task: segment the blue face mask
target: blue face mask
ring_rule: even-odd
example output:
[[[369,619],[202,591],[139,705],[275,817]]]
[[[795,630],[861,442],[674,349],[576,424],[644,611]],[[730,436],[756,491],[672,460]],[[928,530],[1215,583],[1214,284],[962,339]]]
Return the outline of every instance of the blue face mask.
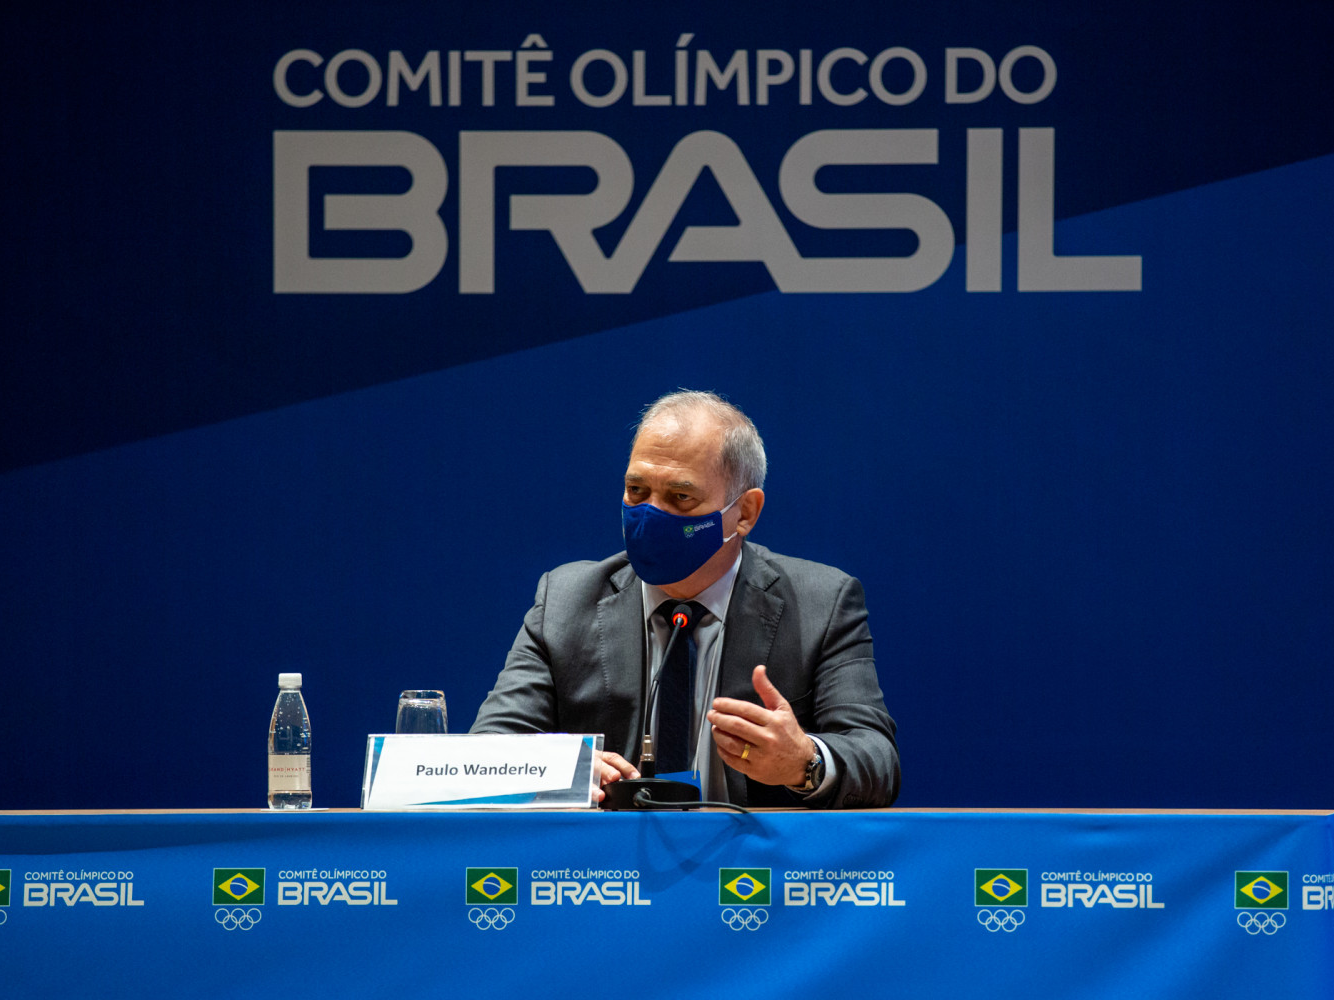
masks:
[[[723,537],[722,515],[736,503],[739,496],[720,510],[700,516],[685,516],[670,514],[646,502],[632,505],[622,502],[623,535],[629,560],[636,574],[647,583],[660,586],[675,583],[685,579],[702,567],[719,549],[737,534]]]

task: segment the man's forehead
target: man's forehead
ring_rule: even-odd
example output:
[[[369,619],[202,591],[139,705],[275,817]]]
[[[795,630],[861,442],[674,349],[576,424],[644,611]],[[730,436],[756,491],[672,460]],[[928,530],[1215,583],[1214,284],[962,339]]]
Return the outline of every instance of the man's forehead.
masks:
[[[722,429],[716,422],[706,417],[683,421],[672,414],[663,414],[641,427],[632,450],[626,478],[642,478],[645,471],[666,471],[673,476],[673,483],[703,486],[702,479],[714,479],[720,472]]]
[[[720,450],[724,428],[721,422],[708,411],[696,410],[662,412],[640,426],[636,442],[652,441],[680,448],[700,448],[716,453]]]

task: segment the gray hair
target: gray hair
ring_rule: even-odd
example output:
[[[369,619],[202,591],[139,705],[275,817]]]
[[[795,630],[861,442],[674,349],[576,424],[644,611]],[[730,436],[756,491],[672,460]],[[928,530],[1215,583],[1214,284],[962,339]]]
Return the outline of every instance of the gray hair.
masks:
[[[723,439],[719,459],[728,488],[728,501],[753,488],[763,488],[767,470],[767,462],[763,442],[752,421],[739,408],[713,392],[681,389],[659,398],[645,408],[635,429],[635,439],[650,420],[669,415],[686,424],[692,416],[702,413],[715,420],[723,429]]]

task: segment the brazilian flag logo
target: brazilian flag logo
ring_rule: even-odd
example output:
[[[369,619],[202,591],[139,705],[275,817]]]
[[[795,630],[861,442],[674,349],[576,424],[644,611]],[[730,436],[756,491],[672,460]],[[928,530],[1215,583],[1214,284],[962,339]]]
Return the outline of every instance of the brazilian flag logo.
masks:
[[[975,906],[994,906],[998,904],[1004,904],[1008,906],[1027,906],[1028,878],[1027,869],[975,869]]]
[[[238,903],[249,905],[263,905],[265,900],[265,868],[215,868],[213,878],[213,905],[230,905]]]
[[[1289,872],[1284,871],[1236,871],[1235,876],[1234,908],[1288,909]]]
[[[771,868],[719,868],[719,905],[771,905]]]
[[[12,870],[6,869],[0,869],[0,906],[8,906],[10,901],[12,878]]]
[[[467,868],[465,877],[466,889],[466,903],[477,905],[518,904],[517,867],[509,868]]]

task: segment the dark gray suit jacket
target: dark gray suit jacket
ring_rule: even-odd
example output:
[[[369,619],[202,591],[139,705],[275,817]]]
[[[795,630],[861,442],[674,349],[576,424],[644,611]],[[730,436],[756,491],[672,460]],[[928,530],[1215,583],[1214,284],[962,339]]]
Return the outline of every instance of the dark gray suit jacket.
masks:
[[[891,804],[899,789],[899,765],[894,722],[886,710],[876,675],[862,587],[857,580],[829,566],[779,555],[746,542],[727,617],[720,673],[720,695],[760,703],[750,680],[754,666],[762,664],[806,731],[820,737],[836,760],[837,782],[831,794],[821,796],[820,806],[875,807]],[[545,574],[496,684],[481,707],[471,731],[491,733],[579,732],[605,734],[605,747],[635,761],[638,751],[645,647],[641,585],[623,552],[600,562],[585,561],[563,565]],[[792,806],[804,800],[784,788],[762,785],[727,767],[729,800],[745,806]]]

